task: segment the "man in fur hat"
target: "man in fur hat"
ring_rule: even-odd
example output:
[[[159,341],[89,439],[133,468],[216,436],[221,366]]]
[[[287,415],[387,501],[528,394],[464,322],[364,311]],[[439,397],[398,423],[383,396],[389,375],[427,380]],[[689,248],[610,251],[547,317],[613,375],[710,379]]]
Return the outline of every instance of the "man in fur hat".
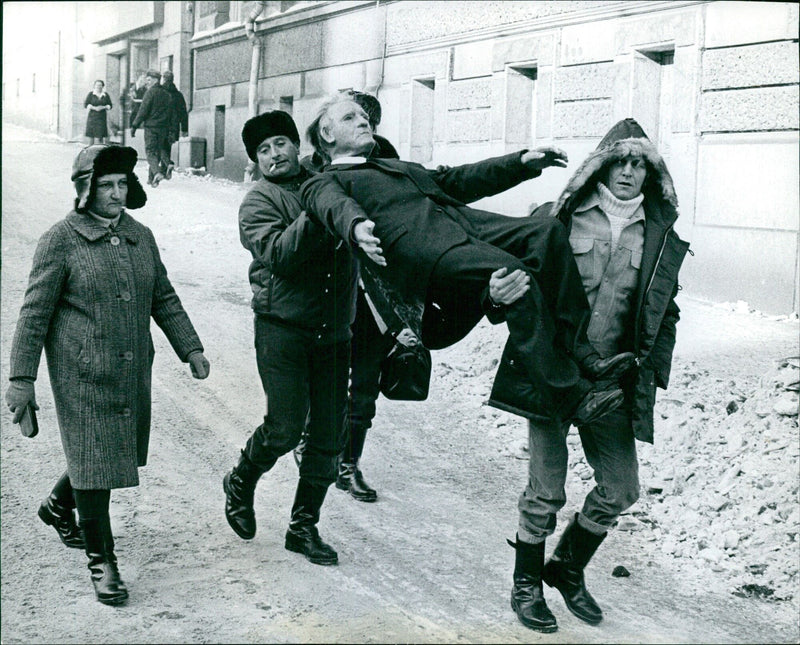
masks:
[[[354,318],[357,270],[350,252],[303,212],[298,193],[300,185],[312,175],[299,164],[299,133],[290,115],[279,110],[255,116],[246,122],[241,135],[249,158],[258,165],[263,178],[254,184],[239,207],[240,241],[252,255],[249,277],[253,294],[257,364],[267,400],[267,413],[248,441],[235,468],[223,478],[226,497],[225,515],[231,527],[243,539],[252,539],[257,531],[253,504],[255,485],[262,474],[273,467],[278,458],[295,448],[306,425],[308,435],[284,548],[302,554],[314,564],[337,565],[337,552],[320,538],[317,525],[328,487],[337,477],[337,456],[344,447],[351,327]]]
[[[558,511],[566,504],[565,487],[568,459],[567,437],[571,423],[555,420],[529,420],[529,480],[519,500],[520,517],[516,541],[516,559],[511,604],[521,623],[539,632],[554,632],[558,626],[544,599],[542,581],[559,591],[572,614],[592,625],[602,621],[602,611],[585,587],[583,570],[620,514],[638,500],[639,488],[635,439],[652,443],[655,388],[667,388],[679,311],[675,301],[679,268],[689,247],[672,229],[677,217],[677,201],[671,177],[659,153],[635,120],[628,118],[616,124],[575,173],[557,202],[542,205],[532,215],[533,219],[554,217],[565,226],[592,312],[587,332],[589,340],[603,358],[622,352],[634,352],[636,363],[612,387],[622,387],[626,402],[603,418],[578,426],[584,453],[597,483],[562,535],[550,559],[545,563],[545,539],[555,532]]]

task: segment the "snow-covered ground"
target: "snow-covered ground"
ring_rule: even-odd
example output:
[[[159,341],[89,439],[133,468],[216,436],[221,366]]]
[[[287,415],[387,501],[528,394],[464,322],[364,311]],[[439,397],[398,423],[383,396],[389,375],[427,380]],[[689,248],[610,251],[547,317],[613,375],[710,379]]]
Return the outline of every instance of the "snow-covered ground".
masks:
[[[435,353],[430,400],[420,404],[379,400],[375,426],[368,438],[363,463],[366,479],[379,490],[379,502],[366,506],[332,489],[324,509],[321,531],[340,551],[340,567],[319,568],[283,550],[282,538],[297,472],[289,457],[263,479],[256,494],[259,536],[246,544],[233,535],[223,520],[221,478],[264,410],[254,359],[246,255],[239,242],[235,216],[246,186],[213,178],[179,174],[148,194],[148,206],[132,214],[153,229],[170,276],[205,345],[213,369],[208,381],[194,382],[157,331],[153,390],[154,422],[150,465],[142,470],[142,487],[113,492],[112,512],[122,573],[132,592],[128,606],[115,610],[95,602],[82,554],[66,550],[35,516],[37,504],[64,467],[44,368],[37,385],[42,433],[30,442],[2,415],[2,642],[529,642],[542,639],[520,625],[508,607],[513,555],[504,543],[516,527],[515,499],[524,486],[527,429],[523,420],[485,405],[507,329],[482,322],[462,343]],[[607,612],[601,628],[589,627],[572,618],[552,589],[545,592],[561,628],[547,642],[800,642],[800,443],[797,388],[800,329],[796,315],[768,316],[750,310],[746,303],[711,303],[680,293],[681,314],[670,389],[658,392],[655,445],[639,444],[642,498],[620,521],[586,571],[590,588]],[[8,351],[36,239],[67,212],[73,198],[69,164],[81,145],[3,124],[2,379],[7,375]],[[572,433],[568,504],[559,519],[561,527],[594,483],[576,434]],[[615,565],[626,566],[631,578],[611,578]]]

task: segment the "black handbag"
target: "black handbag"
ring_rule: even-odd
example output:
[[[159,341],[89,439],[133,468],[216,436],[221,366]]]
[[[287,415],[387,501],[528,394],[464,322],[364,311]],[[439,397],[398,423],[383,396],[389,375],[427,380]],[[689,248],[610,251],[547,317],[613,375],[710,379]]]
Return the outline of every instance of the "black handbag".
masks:
[[[421,344],[410,347],[396,342],[381,364],[380,387],[381,392],[387,399],[396,400],[420,401],[426,399],[428,395],[431,372],[431,352]]]

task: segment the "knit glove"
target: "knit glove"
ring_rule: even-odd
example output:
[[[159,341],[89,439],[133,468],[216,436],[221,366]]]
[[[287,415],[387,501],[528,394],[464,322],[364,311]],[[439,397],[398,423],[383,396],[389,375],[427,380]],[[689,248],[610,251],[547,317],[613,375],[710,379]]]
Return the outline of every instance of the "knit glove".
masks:
[[[210,364],[201,351],[195,351],[188,356],[188,359],[193,377],[197,379],[203,379],[207,378],[210,372]]]
[[[11,381],[6,393],[6,401],[9,408],[13,415],[12,423],[18,424],[22,416],[27,405],[30,403],[34,410],[38,410],[40,406],[36,405],[34,383],[25,380],[18,379]]]

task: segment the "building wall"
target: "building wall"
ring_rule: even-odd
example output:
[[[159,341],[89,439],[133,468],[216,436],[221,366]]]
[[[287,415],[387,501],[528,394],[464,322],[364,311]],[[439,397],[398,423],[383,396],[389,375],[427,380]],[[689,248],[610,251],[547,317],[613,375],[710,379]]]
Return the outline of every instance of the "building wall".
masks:
[[[659,146],[673,175],[681,207],[677,233],[691,241],[695,255],[687,257],[681,280],[688,293],[717,300],[743,300],[766,312],[798,310],[798,213],[798,10],[793,3],[713,2],[402,2],[297,3],[288,14],[274,5],[257,23],[264,39],[258,89],[258,112],[289,105],[301,131],[311,120],[322,96],[349,87],[378,94],[385,114],[378,131],[395,143],[403,157],[429,165],[462,163],[524,147],[555,144],[570,154],[570,169],[547,171],[539,178],[476,205],[520,217],[534,205],[555,199],[572,172],[613,123],[630,115],[636,118]],[[240,180],[247,161],[238,135],[247,116],[247,89],[252,49],[241,27],[228,27],[194,37],[196,87],[192,132],[213,142],[219,107],[225,107],[225,150],[208,164],[213,173]],[[242,19],[254,3],[242,3]]]
[[[677,232],[691,243],[695,255],[685,262],[681,282],[688,293],[716,300],[743,300],[766,312],[798,311],[800,277],[798,171],[798,7],[795,3],[715,2],[685,0],[643,2],[417,1],[270,1],[257,22],[261,57],[257,75],[257,112],[280,108],[292,112],[301,132],[312,119],[322,96],[348,87],[378,94],[384,112],[378,131],[393,142],[403,157],[429,165],[463,163],[521,148],[551,144],[564,148],[571,160],[568,170],[549,169],[539,178],[476,205],[517,216],[525,215],[533,205],[555,199],[573,171],[615,121],[634,116],[658,145],[673,175],[681,208]],[[74,138],[82,134],[86,116],[81,103],[95,78],[119,77],[120,56],[127,56],[131,75],[140,61],[137,47],[151,45],[157,67],[170,56],[178,85],[190,106],[190,134],[206,143],[205,167],[215,175],[241,181],[247,162],[239,134],[249,114],[248,95],[253,46],[245,37],[243,22],[257,2],[40,3],[76,15],[72,27],[66,15],[56,31],[41,28],[59,61],[34,73],[61,80],[47,91],[24,93],[33,71],[22,50],[10,53],[4,45],[4,117]],[[20,77],[20,96],[8,88]],[[130,142],[143,153],[141,136]]]

